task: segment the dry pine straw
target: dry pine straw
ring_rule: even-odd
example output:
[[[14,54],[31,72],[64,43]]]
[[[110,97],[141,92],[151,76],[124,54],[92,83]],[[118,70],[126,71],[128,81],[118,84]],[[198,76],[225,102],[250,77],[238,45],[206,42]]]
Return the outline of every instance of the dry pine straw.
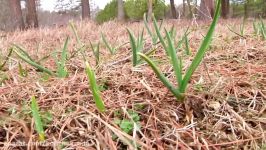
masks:
[[[75,57],[68,62],[69,77],[65,79],[51,78],[47,81],[41,81],[39,72],[22,62],[16,56],[12,55],[12,65],[5,71],[9,78],[0,89],[0,146],[4,149],[15,149],[12,143],[20,141],[27,143],[37,142],[38,137],[29,113],[24,110],[25,104],[29,106],[30,96],[35,95],[38,99],[38,103],[42,111],[49,111],[54,118],[45,129],[47,143],[61,143],[67,140],[66,148],[83,149],[110,149],[125,148],[123,142],[129,144],[128,148],[132,149],[134,145],[131,141],[135,141],[143,149],[238,149],[242,148],[251,149],[260,149],[263,145],[265,149],[266,137],[265,133],[266,127],[266,100],[266,43],[252,34],[252,24],[246,24],[245,39],[241,39],[226,28],[226,24],[237,25],[242,21],[236,20],[227,21],[221,20],[217,27],[212,45],[203,62],[194,74],[187,91],[187,98],[185,104],[177,102],[172,95],[162,84],[147,65],[143,65],[133,68],[130,61],[118,62],[131,54],[129,44],[120,48],[114,56],[110,55],[105,47],[101,45],[101,65],[96,71],[98,83],[107,85],[107,89],[101,92],[108,111],[100,115],[94,105],[91,92],[89,88],[87,78],[84,72],[84,65],[80,56]],[[37,59],[48,54],[55,49],[61,49],[66,36],[70,36],[71,40],[68,51],[73,52],[76,46],[76,41],[69,27],[60,28],[46,28],[8,33],[1,37],[0,44],[3,54],[7,54],[7,49],[11,43],[17,43],[24,46],[33,57]],[[100,39],[100,32],[105,33],[112,45],[119,45],[128,41],[128,36],[125,29],[126,27],[139,32],[143,25],[139,23],[120,24],[115,22],[109,22],[99,26],[90,22],[77,23],[78,33],[85,44],[89,39],[95,43]],[[137,131],[130,135],[123,133],[119,127],[113,123],[115,111],[134,109],[141,117],[141,132]],[[195,53],[208,26],[202,23],[190,27],[195,31],[189,36],[191,51]],[[172,70],[160,46],[154,56],[163,71],[174,82]],[[191,25],[189,21],[168,21],[164,23],[169,29],[173,23],[178,31],[177,37],[181,36],[185,29],[180,27]],[[29,76],[25,78],[19,77],[17,64],[18,60],[29,70]],[[50,59],[43,63],[46,67],[55,68],[55,62]],[[91,64],[95,64],[91,50],[89,48],[87,54]],[[186,67],[190,64],[192,57],[184,56],[184,66]],[[44,149],[58,149],[58,145],[46,147],[38,147]],[[118,136],[121,140],[112,140],[113,133]],[[149,48],[151,44],[149,39],[144,47]],[[136,105],[142,105],[143,109],[137,109]],[[34,148],[34,145],[28,144],[28,148]],[[11,115],[11,108],[16,111]],[[20,150],[24,147],[15,147]]]

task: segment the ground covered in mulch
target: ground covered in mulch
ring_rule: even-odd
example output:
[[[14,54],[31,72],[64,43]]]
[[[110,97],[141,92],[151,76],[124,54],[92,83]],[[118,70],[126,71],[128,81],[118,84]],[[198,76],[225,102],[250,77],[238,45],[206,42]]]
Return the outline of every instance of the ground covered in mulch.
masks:
[[[10,56],[8,62],[0,73],[0,145],[1,149],[63,149],[172,149],[266,149],[266,43],[261,37],[254,35],[251,21],[246,24],[243,37],[231,32],[226,25],[231,26],[237,33],[242,20],[220,20],[208,52],[200,66],[194,74],[189,84],[184,102],[178,102],[174,96],[166,89],[148,65],[144,63],[132,68],[130,45],[126,28],[130,28],[136,35],[144,26],[142,22],[121,23],[109,22],[102,25],[97,25],[91,22],[76,23],[78,34],[82,42],[89,46],[89,39],[94,44],[101,40],[100,51],[101,63],[96,69],[95,60],[91,48],[86,48],[86,56],[95,70],[97,81],[100,87],[103,100],[107,109],[105,113],[99,113],[95,106],[87,77],[84,71],[84,63],[81,56],[77,55],[67,62],[67,68],[69,72],[69,77],[63,79],[49,76],[37,70],[20,59],[14,54]],[[71,39],[68,48],[69,54],[74,54],[78,47],[77,41],[69,26],[61,27],[35,29],[6,33],[0,33],[1,60],[4,60],[12,43],[18,44],[24,47],[34,59],[38,60],[63,47],[64,41],[68,35]],[[190,64],[208,28],[209,23],[194,22],[181,20],[164,22],[163,26],[169,29],[173,24],[177,31],[176,41],[180,39],[188,25],[193,32],[189,35],[189,42],[192,55],[188,57],[183,50],[179,51],[178,55],[183,57],[184,72]],[[38,143],[38,135],[35,130],[30,108],[30,96],[36,96],[45,128],[46,142]],[[157,49],[152,56],[163,72],[175,84],[175,79],[173,70],[160,44],[153,46]],[[122,45],[113,56],[102,43],[100,35],[101,31],[114,47]],[[49,57],[40,63],[48,68],[56,69],[56,65],[53,57]],[[145,31],[145,49],[151,49],[152,45],[149,35]],[[18,66],[19,62],[29,75],[22,77],[19,73]]]

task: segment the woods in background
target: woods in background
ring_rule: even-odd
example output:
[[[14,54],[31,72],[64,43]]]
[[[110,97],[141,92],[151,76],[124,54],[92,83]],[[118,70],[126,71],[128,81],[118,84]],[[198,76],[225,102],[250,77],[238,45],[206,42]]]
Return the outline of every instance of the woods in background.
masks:
[[[24,21],[23,19],[21,7],[20,0],[9,0],[10,9],[12,14],[13,22],[13,23],[16,29],[17,28],[24,29],[25,27]]]
[[[24,22],[22,11],[21,2],[21,0],[9,0],[9,6],[11,11],[11,15],[13,19],[12,20],[12,24],[14,28],[25,29],[25,28],[29,28],[33,27],[36,28],[38,27],[38,23],[37,12],[36,4],[39,4],[39,1],[35,0],[26,0],[22,1],[25,3],[26,19],[26,22]]]
[[[155,16],[155,17],[159,19],[166,18],[178,19],[179,18],[188,18],[186,19],[195,18],[205,20],[209,20],[213,17],[215,9],[215,0],[183,0],[183,4],[179,5],[175,5],[177,1],[173,0],[169,0],[169,5],[166,4],[165,0],[123,0],[124,7],[125,18],[129,20],[141,20],[144,13],[148,13],[148,21],[151,11]],[[225,19],[232,17],[252,17],[256,18],[260,17],[266,17],[266,0],[222,0],[222,12],[221,16]],[[117,9],[120,10],[117,6],[122,0],[113,0],[107,4],[104,9],[99,12],[96,17],[96,22],[100,23],[118,18],[117,13]]]
[[[34,0],[26,0],[26,11],[27,9],[26,18],[27,27],[30,28],[32,27],[37,28],[38,26],[38,20],[37,16],[36,3],[38,1]]]
[[[81,4],[80,4],[82,7],[82,19],[89,19],[90,17],[90,7],[89,0],[81,0]]]
[[[0,18],[0,29],[13,28],[25,29],[26,28],[38,28],[40,19],[43,26],[44,15],[50,15],[52,17],[63,17],[67,16],[75,18],[90,19],[95,19],[99,24],[116,18],[120,21],[131,20],[141,20],[144,13],[148,13],[148,20],[150,20],[152,14],[154,14],[156,18],[170,18],[174,19],[183,18],[196,18],[206,20],[212,19],[215,9],[215,0],[183,0],[183,4],[177,6],[175,0],[169,0],[169,5],[166,4],[165,0],[111,0],[102,11],[93,4],[93,0],[57,0],[55,8],[55,12],[49,12],[42,10],[40,0],[0,0],[0,9],[1,13]],[[232,17],[266,17],[266,0],[222,0],[222,11],[221,16],[226,19]],[[58,23],[55,18],[53,25]],[[56,12],[59,15],[55,15]]]
[[[0,5],[3,5],[3,7],[8,6],[9,6],[10,10],[11,11],[6,13],[11,16],[12,16],[10,20],[13,29],[14,29],[18,28],[22,30],[28,28],[37,28],[39,25],[38,20],[39,18],[38,18],[37,7],[40,7],[40,0],[2,0],[1,2],[0,0]],[[77,7],[81,6],[82,13],[82,19],[89,19],[90,17],[90,5],[89,0],[80,0],[74,1],[72,0],[67,2],[69,6],[70,5],[73,3],[79,3]],[[60,5],[62,5],[61,9],[62,8],[66,5],[65,4],[61,4],[65,1],[63,0],[58,0],[57,2],[59,7],[57,8],[60,8],[59,4]],[[25,7],[23,8],[22,9],[22,5],[23,3]],[[25,14],[25,17],[22,16]],[[67,7],[67,9],[65,11],[69,9]],[[59,13],[62,11],[58,11]],[[24,19],[24,17],[25,18],[25,22]]]

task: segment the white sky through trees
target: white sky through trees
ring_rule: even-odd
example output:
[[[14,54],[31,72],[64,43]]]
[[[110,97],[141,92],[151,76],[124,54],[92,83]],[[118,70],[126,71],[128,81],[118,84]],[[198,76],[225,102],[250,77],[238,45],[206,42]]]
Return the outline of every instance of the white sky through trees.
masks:
[[[41,0],[41,6],[44,10],[53,11],[56,4],[56,0]],[[112,0],[91,0],[98,6],[99,6],[100,9],[103,9],[106,4]],[[175,4],[177,5],[182,3],[182,0],[175,0]],[[165,0],[168,5],[170,2],[170,0]]]

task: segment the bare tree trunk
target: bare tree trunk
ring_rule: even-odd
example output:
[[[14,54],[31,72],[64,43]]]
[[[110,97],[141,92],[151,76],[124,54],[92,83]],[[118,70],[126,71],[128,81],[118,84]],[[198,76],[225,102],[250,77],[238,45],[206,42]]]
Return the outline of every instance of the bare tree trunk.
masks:
[[[81,1],[82,11],[82,18],[83,20],[91,18],[90,17],[90,5],[89,0],[83,0]]]
[[[23,19],[21,7],[20,0],[9,0],[9,3],[13,18],[14,27],[16,28],[20,28],[21,30],[25,29],[25,27]]]
[[[229,0],[222,0],[221,7],[222,5],[222,12],[221,13],[222,17],[226,19],[227,17],[228,19],[229,11],[229,7],[230,3],[229,5]]]
[[[214,17],[215,9],[215,7],[214,0],[206,0],[207,3],[206,3],[208,7],[207,7],[209,11],[212,18]]]
[[[175,5],[174,0],[170,0],[171,9],[172,17],[175,19],[177,19],[177,15]]]
[[[117,0],[118,10],[118,19],[119,21],[123,21],[125,18],[125,16],[123,4],[123,0]]]
[[[190,13],[189,16],[191,19],[193,16],[193,14],[190,2],[190,0],[187,0],[187,1],[189,12]]]
[[[186,15],[186,6],[185,1],[187,0],[183,0],[183,14],[184,18]]]
[[[37,28],[38,26],[38,21],[37,16],[36,5],[35,0],[27,0],[26,2],[27,12],[26,17],[27,27],[31,27],[30,28],[32,27]]]
[[[147,15],[148,19],[147,17],[148,22],[151,22],[152,20],[152,0],[148,0],[148,15],[147,13],[148,17]]]
[[[246,0],[244,6],[244,18],[248,18],[249,16],[249,10],[248,6],[249,4],[249,0]]]
[[[207,20],[213,18],[214,14],[214,1],[212,0],[201,0],[200,8],[199,13],[199,18],[205,20]]]

